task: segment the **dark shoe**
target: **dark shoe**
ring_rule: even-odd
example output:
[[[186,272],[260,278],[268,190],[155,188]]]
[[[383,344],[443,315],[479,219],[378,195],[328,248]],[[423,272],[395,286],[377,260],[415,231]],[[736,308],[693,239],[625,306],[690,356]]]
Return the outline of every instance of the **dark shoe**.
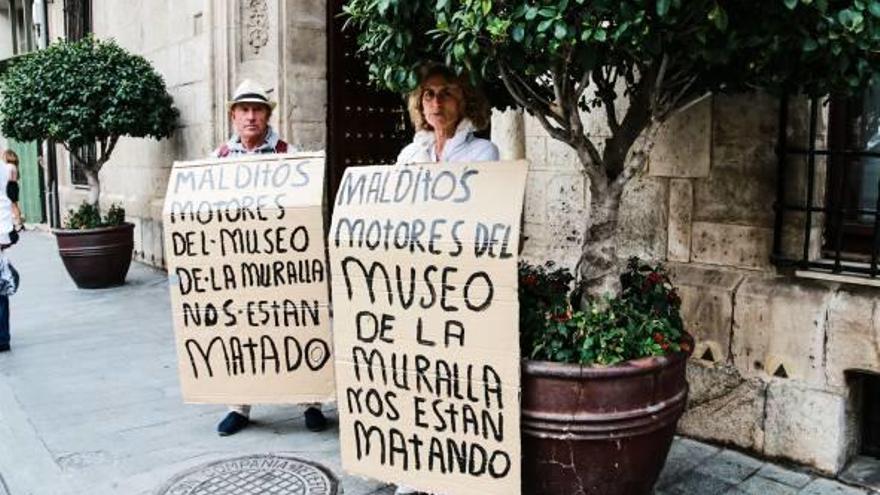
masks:
[[[217,431],[220,436],[226,436],[235,434],[244,428],[249,424],[249,418],[239,413],[233,411],[228,413],[226,417],[218,424]]]
[[[7,344],[0,344],[0,352],[7,352],[11,350],[10,344],[6,343]]]
[[[318,432],[325,430],[327,425],[327,421],[324,415],[320,409],[313,407],[308,407],[304,413],[306,427],[309,431]]]

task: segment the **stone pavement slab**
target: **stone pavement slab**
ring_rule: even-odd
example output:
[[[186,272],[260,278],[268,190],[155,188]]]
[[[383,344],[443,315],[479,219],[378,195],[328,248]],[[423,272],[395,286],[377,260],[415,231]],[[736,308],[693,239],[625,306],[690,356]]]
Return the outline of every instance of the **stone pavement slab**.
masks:
[[[790,470],[771,464],[766,464],[758,471],[757,476],[781,483],[799,489],[804,487],[811,482],[811,476],[802,472],[798,472]]]
[[[872,488],[876,490],[880,490],[880,463],[875,459],[864,456],[859,456],[852,460],[840,476],[842,480],[855,484]]]
[[[705,494],[750,495],[872,495],[878,493],[868,489],[849,486],[840,482],[819,477],[814,473],[767,462],[736,451],[721,449],[688,439],[678,438],[673,444],[663,472],[655,490],[655,495],[701,495]]]
[[[711,462],[701,464],[695,468],[697,473],[720,479],[728,483],[735,485],[741,483],[758,471],[762,467],[762,462],[749,457],[737,452],[727,450],[721,452],[713,457]]]
[[[846,486],[840,483],[833,481],[819,478],[811,481],[798,495],[863,495],[867,493],[874,493],[866,490],[853,487]]]
[[[207,463],[256,454],[284,454],[323,465],[338,477],[346,495],[389,495],[394,490],[385,484],[344,475],[340,466],[335,408],[327,407],[331,428],[323,433],[309,433],[304,427],[301,406],[255,406],[252,416],[256,423],[235,436],[220,438],[214,428],[226,411],[222,405],[184,405],[179,393],[168,292],[164,273],[134,262],[125,286],[103,290],[77,290],[66,275],[50,235],[28,232],[9,254],[22,276],[22,288],[11,300],[13,352],[0,354],[0,495],[151,495],[177,475]],[[693,495],[732,494],[867,495],[871,492],[756,459],[743,454],[686,439],[676,439],[658,485],[656,495],[674,494]]]
[[[729,493],[734,494],[761,495],[794,495],[798,493],[798,489],[780,482],[757,476],[746,479],[740,483]]]

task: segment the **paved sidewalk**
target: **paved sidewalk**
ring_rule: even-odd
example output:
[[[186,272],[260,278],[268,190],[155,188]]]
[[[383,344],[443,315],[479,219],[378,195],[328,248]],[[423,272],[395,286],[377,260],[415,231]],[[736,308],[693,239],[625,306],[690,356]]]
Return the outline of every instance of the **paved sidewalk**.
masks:
[[[284,452],[325,465],[340,477],[347,495],[372,494],[385,485],[341,476],[336,428],[317,434],[306,431],[301,408],[292,406],[255,406],[253,417],[260,425],[223,439],[215,433],[216,424],[226,412],[223,406],[183,405],[178,386],[168,294],[164,273],[134,262],[125,286],[104,290],[77,290],[65,272],[50,235],[27,232],[9,254],[22,276],[22,290],[11,299],[12,352],[0,354],[0,472],[11,495],[42,494],[134,495],[151,493],[175,474],[210,461],[256,453]],[[329,414],[335,423],[335,408]]]
[[[259,424],[231,437],[217,437],[214,426],[225,412],[223,406],[183,405],[179,393],[165,273],[134,263],[125,286],[107,290],[80,291],[68,280],[49,234],[27,233],[9,254],[22,274],[22,290],[12,298],[12,352],[0,356],[0,495],[151,494],[177,474],[204,463],[244,455],[272,452],[289,454],[324,465],[339,477],[346,495],[385,494],[392,492],[386,485],[343,475],[339,463],[335,408],[329,410],[333,428],[319,435],[305,430],[300,407],[257,406],[252,416]],[[657,494],[741,494],[862,495],[870,493],[802,472],[789,470],[736,453],[689,440],[678,439],[657,489]]]
[[[822,478],[804,470],[788,468],[754,458],[732,450],[723,449],[688,439],[677,438],[673,445],[666,465],[657,484],[655,495],[707,495],[711,494],[742,495],[874,495],[878,492],[848,486],[833,480]]]

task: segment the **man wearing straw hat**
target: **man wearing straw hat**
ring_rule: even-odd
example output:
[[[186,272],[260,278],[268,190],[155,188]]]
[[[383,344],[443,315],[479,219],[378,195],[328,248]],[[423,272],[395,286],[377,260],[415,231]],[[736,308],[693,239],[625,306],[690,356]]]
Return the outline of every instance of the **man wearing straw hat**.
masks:
[[[277,102],[269,100],[268,92],[253,80],[246,79],[238,86],[232,99],[226,103],[234,130],[232,137],[214,152],[215,157],[221,158],[253,154],[276,153],[287,153],[288,145],[268,123]]]
[[[286,153],[290,148],[287,144],[268,123],[276,103],[269,99],[267,90],[253,80],[246,79],[238,86],[233,97],[227,104],[234,132],[228,141],[215,150],[214,156],[218,158],[235,157],[254,154],[263,154]],[[251,406],[246,404],[229,405],[229,412],[218,425],[217,430],[220,436],[233,435],[250,424],[249,417]],[[304,414],[306,426],[310,431],[323,431],[326,427],[326,420],[320,408],[321,404],[308,404]]]

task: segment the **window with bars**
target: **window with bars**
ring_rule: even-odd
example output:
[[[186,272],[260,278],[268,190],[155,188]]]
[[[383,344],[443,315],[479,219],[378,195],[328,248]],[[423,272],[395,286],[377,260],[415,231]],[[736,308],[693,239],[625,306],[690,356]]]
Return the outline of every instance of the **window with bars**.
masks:
[[[868,89],[858,98],[832,98],[807,102],[806,118],[793,114],[796,107],[786,97],[780,108],[778,179],[773,253],[774,261],[780,265],[790,265],[803,270],[822,271],[834,274],[867,276],[876,280],[880,274],[880,212],[880,94],[880,87]],[[806,122],[806,128],[801,130],[796,128],[800,122]]]
[[[65,38],[73,41],[82,39],[92,32],[92,11],[91,0],[63,0]],[[89,187],[83,165],[70,155],[69,160],[69,166],[71,183],[77,187]],[[74,151],[82,157],[88,157],[94,159],[97,151],[94,143],[82,146]]]
[[[64,21],[65,35],[67,39],[73,41],[82,39],[87,35],[92,32],[92,8],[90,0],[64,0]]]
[[[71,184],[77,187],[88,187],[88,183],[84,168],[81,163],[73,158],[71,153],[69,160]],[[94,143],[82,146],[74,150],[80,157],[87,158],[95,161],[97,151],[96,146]]]

